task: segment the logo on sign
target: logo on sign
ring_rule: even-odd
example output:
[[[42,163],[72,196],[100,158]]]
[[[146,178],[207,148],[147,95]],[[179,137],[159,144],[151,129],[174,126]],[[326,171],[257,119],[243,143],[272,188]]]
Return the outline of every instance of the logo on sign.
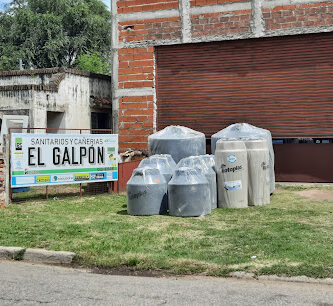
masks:
[[[22,149],[22,138],[16,138],[15,141],[15,149],[19,151],[23,150]]]
[[[37,176],[36,179],[37,183],[46,183],[50,182],[50,176]]]
[[[84,181],[89,180],[89,174],[75,174],[75,181]]]
[[[61,182],[69,182],[73,181],[73,175],[64,175],[58,174],[60,175],[56,175],[52,176],[52,182],[58,183]]]
[[[230,163],[235,163],[237,160],[236,154],[229,154],[227,157],[227,161]]]
[[[95,173],[91,174],[91,179],[94,180],[98,180],[105,179],[105,177],[104,173]]]

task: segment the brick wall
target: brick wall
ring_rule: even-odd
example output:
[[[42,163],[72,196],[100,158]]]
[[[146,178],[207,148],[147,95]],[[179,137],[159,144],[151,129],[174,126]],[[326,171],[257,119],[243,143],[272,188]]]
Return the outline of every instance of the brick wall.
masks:
[[[243,0],[191,0],[190,2],[191,6],[198,6],[209,5],[224,4],[231,3],[242,2],[246,2]]]
[[[146,11],[150,11],[161,10],[178,8],[178,0],[168,0],[170,1],[164,0],[121,0],[123,1],[118,1],[117,6],[118,4],[118,8],[117,10],[119,14],[124,13],[142,12]]]
[[[296,28],[319,27],[329,26],[333,24],[333,3],[319,2],[321,3],[313,3],[296,5],[280,6],[275,7],[271,9],[267,8],[263,8],[263,17],[265,24],[267,30],[274,30]]]
[[[119,132],[120,150],[133,149],[147,149],[147,138],[156,128],[156,107],[155,46],[228,40],[233,39],[244,39],[261,37],[290,35],[333,31],[333,1],[293,0],[254,0],[250,1],[242,0],[113,0],[111,12],[113,14],[112,25],[113,36],[112,49],[113,53],[112,78],[114,131]]]
[[[119,25],[119,42],[142,41],[150,41],[160,39],[173,39],[181,37],[181,25],[179,17],[172,17],[170,18],[163,18],[143,20],[139,20],[120,22]]]
[[[250,30],[251,10],[240,10],[242,11],[225,12],[217,13],[203,14],[191,16],[192,30],[192,36],[195,37],[214,35],[225,34],[231,34],[249,32]]]

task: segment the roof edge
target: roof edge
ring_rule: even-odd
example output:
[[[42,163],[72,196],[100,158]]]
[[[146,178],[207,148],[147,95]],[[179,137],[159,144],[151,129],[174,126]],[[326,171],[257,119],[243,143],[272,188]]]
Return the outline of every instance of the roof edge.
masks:
[[[82,76],[102,79],[111,80],[111,76],[108,75],[89,72],[84,71],[75,69],[67,68],[53,67],[55,68],[36,69],[30,70],[18,70],[4,71],[0,71],[0,77],[7,76],[15,76],[32,75],[45,74],[66,73]]]

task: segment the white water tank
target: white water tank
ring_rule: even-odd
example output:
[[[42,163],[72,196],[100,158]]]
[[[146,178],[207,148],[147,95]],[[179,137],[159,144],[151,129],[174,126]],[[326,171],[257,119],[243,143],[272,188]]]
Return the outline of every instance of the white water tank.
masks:
[[[183,126],[168,126],[162,130],[148,137],[149,155],[160,154],[170,154],[177,164],[181,159],[189,156],[193,156],[202,155],[206,153],[206,142],[205,135],[202,133]]]
[[[215,158],[215,165],[217,174],[218,204],[218,208],[244,208],[248,207],[248,170],[247,153],[245,145],[243,141],[234,139],[221,139],[216,143]]]
[[[206,215],[211,212],[211,204],[209,198],[209,191],[208,182],[204,175],[198,173],[195,169],[187,167],[181,167],[176,170],[174,175],[168,185],[169,210],[169,214],[173,216],[184,217],[194,217]]]
[[[270,175],[269,168],[270,170],[269,159],[269,151],[266,139],[244,138],[244,142],[247,150],[248,164],[248,202],[249,206],[259,206],[271,203],[270,202]]]
[[[132,176],[127,184],[127,202],[128,200],[127,210],[129,215],[145,216],[161,214],[167,214],[167,183],[162,175],[159,170],[147,167],[142,168],[138,168],[134,170]]]
[[[259,128],[250,124],[246,123],[237,123],[229,126],[213,135],[212,134],[211,141],[211,146],[212,154],[214,154],[217,141],[222,138],[233,138],[240,139],[244,137],[257,137],[262,138],[267,140],[269,151],[270,160],[269,165],[270,163],[270,193],[273,193],[275,189],[275,183],[274,160],[274,153],[272,141],[272,136],[269,130]]]

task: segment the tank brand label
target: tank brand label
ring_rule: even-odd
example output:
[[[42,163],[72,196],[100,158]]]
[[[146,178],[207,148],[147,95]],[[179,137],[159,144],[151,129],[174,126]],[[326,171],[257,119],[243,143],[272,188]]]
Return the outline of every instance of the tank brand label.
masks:
[[[237,160],[236,154],[229,154],[227,157],[227,161],[230,163],[235,163]]]
[[[145,191],[136,193],[129,193],[128,195],[129,199],[133,200],[134,199],[138,199],[138,198],[146,195],[147,193],[146,189]]]
[[[239,180],[235,180],[237,181],[229,181],[224,183],[224,187],[227,191],[240,190],[242,189],[242,182]]]
[[[239,171],[243,169],[243,166],[241,165],[233,167],[228,167],[227,169],[225,164],[222,164],[221,167],[221,172],[224,173],[234,172]]]
[[[265,162],[262,162],[261,166],[263,170],[267,170],[269,168],[269,164]]]

